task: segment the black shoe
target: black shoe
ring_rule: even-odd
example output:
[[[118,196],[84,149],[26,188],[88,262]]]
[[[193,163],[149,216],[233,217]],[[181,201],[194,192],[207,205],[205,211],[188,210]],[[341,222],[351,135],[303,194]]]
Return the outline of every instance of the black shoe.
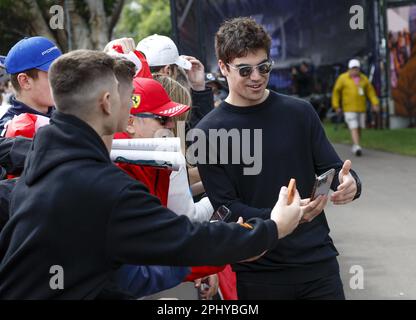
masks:
[[[354,154],[358,157],[362,156],[362,150],[360,146],[358,145],[353,145],[352,149],[352,153]]]

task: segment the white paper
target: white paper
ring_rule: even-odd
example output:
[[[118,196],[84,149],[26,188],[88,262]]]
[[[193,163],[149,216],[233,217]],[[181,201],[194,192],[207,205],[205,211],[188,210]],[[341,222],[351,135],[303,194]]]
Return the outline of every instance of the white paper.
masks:
[[[113,139],[112,149],[131,150],[156,151],[159,152],[180,152],[181,148],[180,139],[176,137],[170,138],[151,138],[129,139]]]

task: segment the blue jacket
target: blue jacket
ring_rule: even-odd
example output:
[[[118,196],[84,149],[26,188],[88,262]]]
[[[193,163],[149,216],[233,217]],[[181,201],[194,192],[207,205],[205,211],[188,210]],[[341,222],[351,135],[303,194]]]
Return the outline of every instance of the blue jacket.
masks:
[[[123,265],[116,274],[116,281],[121,289],[138,298],[150,295],[176,286],[181,283],[190,272],[190,267],[159,266],[145,266]]]
[[[14,118],[14,116],[19,115],[25,113],[40,115],[48,117],[51,117],[51,115],[54,109],[54,107],[50,107],[48,110],[47,114],[42,113],[34,109],[19,101],[14,97],[12,97],[10,103],[11,101],[11,105],[7,111],[2,117],[0,120],[0,132],[1,136],[4,136],[3,130],[6,123],[10,120]]]

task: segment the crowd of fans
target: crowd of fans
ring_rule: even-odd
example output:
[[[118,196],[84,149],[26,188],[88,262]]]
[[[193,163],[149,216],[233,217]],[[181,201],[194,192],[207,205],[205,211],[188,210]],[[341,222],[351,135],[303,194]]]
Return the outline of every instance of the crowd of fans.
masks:
[[[308,103],[266,90],[273,62],[269,60],[270,38],[263,28],[250,18],[238,18],[224,23],[215,37],[221,75],[208,73],[196,57],[180,55],[174,42],[168,36],[152,35],[135,44],[132,38],[123,38],[110,41],[103,51],[77,50],[64,54],[52,41],[40,36],[23,39],[11,48],[2,63],[11,80],[3,89],[3,103],[8,105],[0,119],[2,180],[0,186],[0,297],[10,299],[27,298],[42,299],[143,298],[186,281],[194,281],[202,299],[246,299],[287,295],[286,284],[302,288],[293,298],[314,297],[344,299],[335,250],[322,212],[328,200],[326,196],[300,200],[312,187],[316,175],[333,168],[337,170],[337,178],[332,185],[335,191],[330,200],[337,204],[346,204],[361,196],[359,180],[349,161],[341,161],[322,132],[321,124]],[[195,167],[187,164],[183,154],[178,170],[173,172],[150,165],[138,165],[128,159],[114,163],[109,159],[114,139],[149,139],[175,136],[182,140],[181,152],[186,153],[185,133],[195,128],[206,133],[221,124],[228,128],[263,128],[267,134],[263,141],[269,158],[283,160],[279,165],[264,160],[266,168],[255,177],[242,175],[243,166],[203,163]],[[299,96],[308,97],[312,86],[307,67],[304,63],[296,76]],[[65,290],[59,282],[53,287],[46,268],[60,265],[65,271]],[[225,203],[232,212],[232,220],[209,223],[215,212]],[[300,192],[295,191],[291,200],[284,185],[293,175],[300,180]],[[235,27],[243,30],[246,37],[243,47],[236,36]],[[283,146],[293,157],[283,157],[276,145]],[[274,281],[283,281],[278,287],[262,289]],[[256,279],[250,271],[254,265],[261,276]],[[285,240],[292,232],[296,241]],[[294,140],[288,145],[285,132]]]

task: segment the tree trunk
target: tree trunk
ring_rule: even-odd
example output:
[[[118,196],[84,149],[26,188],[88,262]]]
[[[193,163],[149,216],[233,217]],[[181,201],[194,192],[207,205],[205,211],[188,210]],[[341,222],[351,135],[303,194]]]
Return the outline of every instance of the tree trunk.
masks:
[[[90,18],[89,22],[91,34],[90,34],[92,42],[94,49],[103,50],[105,46],[109,41],[108,32],[108,27],[104,5],[103,1],[91,0],[86,0],[89,10],[90,14]]]
[[[125,1],[123,0],[117,0],[114,5],[113,9],[113,13],[108,19],[108,24],[109,26],[108,31],[109,29],[108,35],[108,39],[111,40],[112,38],[113,29],[114,29],[120,17]]]
[[[64,30],[60,29],[57,30],[56,31],[56,35],[57,43],[58,43],[60,47],[63,52],[67,52],[68,50],[68,40],[67,35],[64,28]]]
[[[70,9],[69,11],[71,30],[71,40],[72,50],[81,49],[94,49],[93,43],[92,43],[88,26],[85,20],[74,10]]]
[[[29,0],[25,1],[28,7],[29,11],[29,12],[32,18],[30,21],[31,27],[37,34],[37,35],[41,35],[46,37],[55,42],[56,42],[55,36],[54,36],[44,18],[36,0]]]

